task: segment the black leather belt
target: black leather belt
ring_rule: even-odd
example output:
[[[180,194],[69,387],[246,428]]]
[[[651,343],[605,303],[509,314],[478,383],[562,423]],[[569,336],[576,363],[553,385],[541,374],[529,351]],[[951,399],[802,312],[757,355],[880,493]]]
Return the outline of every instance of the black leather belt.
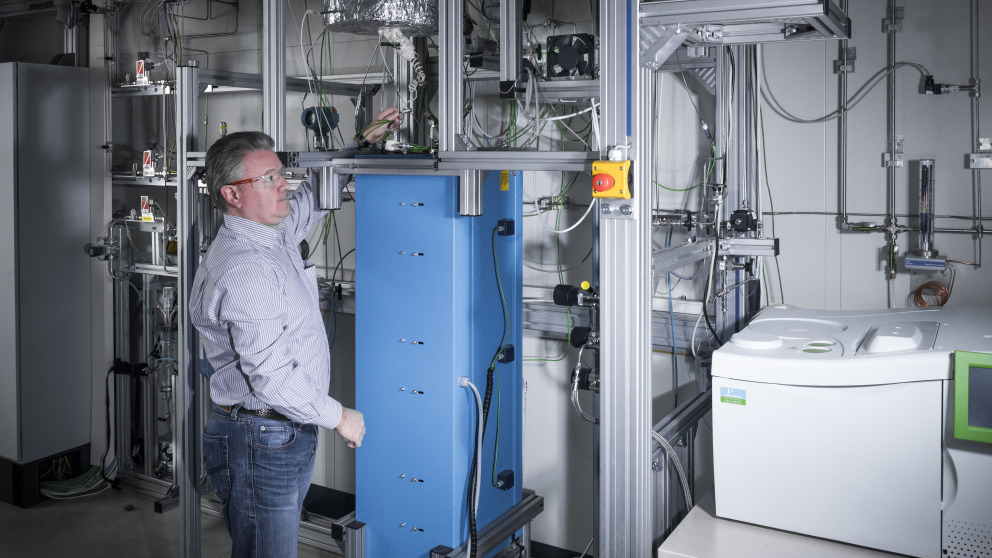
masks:
[[[266,409],[254,410],[241,407],[237,412],[242,413],[263,418],[293,422],[289,419],[274,409]],[[218,408],[229,413],[231,412],[231,407],[227,406],[218,405]]]

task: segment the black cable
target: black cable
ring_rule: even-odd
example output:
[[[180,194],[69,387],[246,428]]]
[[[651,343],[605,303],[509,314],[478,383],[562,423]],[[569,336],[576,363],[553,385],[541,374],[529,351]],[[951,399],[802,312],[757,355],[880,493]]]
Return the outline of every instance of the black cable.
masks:
[[[506,346],[507,326],[507,317],[505,300],[500,285],[500,280],[498,266],[498,262],[495,251],[495,238],[499,228],[497,225],[492,232],[492,249],[494,265],[494,272],[497,284],[497,290],[500,296],[501,309],[503,310],[503,328],[500,340],[500,344],[492,358],[487,373],[487,382],[485,394],[483,401],[483,432],[485,432],[491,400],[495,368],[497,362]]]
[[[471,546],[470,558],[476,558],[477,540],[477,536],[476,515],[474,505],[476,490],[476,484],[475,480],[476,474],[476,469],[478,465],[478,455],[474,453],[472,464],[470,469],[469,482],[470,487],[469,491],[468,502],[470,546]],[[476,449],[478,446],[478,431],[476,434]]]
[[[703,305],[702,309],[704,320],[709,330],[718,344],[722,345],[723,343],[719,336],[717,334],[709,318],[706,307],[708,297],[708,293],[711,280],[707,280],[704,287],[704,292],[702,301]],[[719,248],[719,235],[717,235],[714,245],[714,253],[713,257],[715,260],[718,256]],[[717,225],[719,228],[719,223]]]
[[[496,364],[506,346],[507,338],[507,325],[508,319],[505,298],[501,288],[498,265],[495,248],[495,239],[500,226],[493,228],[491,237],[494,266],[494,272],[503,315],[503,328],[499,345],[491,360],[490,364],[487,370],[487,377],[485,395],[483,400],[482,425],[481,431],[483,436],[486,429],[493,391],[494,383],[494,376]],[[478,453],[474,453],[469,477],[470,483],[468,502],[470,539],[471,543],[470,558],[475,558],[477,549],[477,533],[476,516],[474,505],[476,490],[476,483],[474,482],[481,457]],[[480,446],[477,431],[476,438],[476,449]],[[494,461],[496,456],[494,451]]]
[[[336,295],[334,286],[336,279],[336,274],[338,269],[341,265],[346,257],[353,253],[356,249],[353,248],[341,257],[332,272],[331,281],[331,317],[333,325],[333,332],[329,344],[329,351],[333,350],[333,348],[336,338],[336,313],[333,309],[333,297]]]
[[[110,379],[113,375],[115,371],[115,367],[111,366],[107,373],[105,398],[106,434],[106,446],[100,461],[100,474],[104,481],[108,483],[114,490],[120,490],[117,479],[112,480],[107,477],[105,472],[106,468],[105,461],[110,449],[111,441],[110,398]]]

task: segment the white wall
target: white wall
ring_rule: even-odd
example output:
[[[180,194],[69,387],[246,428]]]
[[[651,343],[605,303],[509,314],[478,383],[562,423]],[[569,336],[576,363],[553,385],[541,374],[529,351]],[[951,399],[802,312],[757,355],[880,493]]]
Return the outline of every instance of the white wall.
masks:
[[[884,235],[840,232],[833,216],[781,215],[775,219],[782,252],[780,258],[786,303],[809,307],[838,308],[884,308],[887,303],[887,282],[882,271]],[[899,214],[916,212],[915,184],[917,177],[909,162],[927,158],[935,159],[936,214],[975,216],[971,171],[964,169],[965,154],[972,152],[970,99],[966,93],[932,96],[919,94],[922,80],[916,69],[897,69],[896,133],[905,137],[906,166],[896,172],[896,207]],[[793,124],[764,109],[770,180],[776,211],[838,212],[837,123]],[[926,66],[940,83],[967,84],[970,76],[969,2],[960,0],[951,2],[906,1],[903,32],[897,35],[897,60],[917,62]],[[820,42],[792,45],[776,44],[766,48],[768,77],[773,93],[795,113],[806,118],[818,117],[837,108],[837,79],[832,70],[832,61],[837,58],[837,44]],[[881,163],[886,146],[886,95],[884,82],[849,114],[848,207],[852,221],[885,222],[882,217],[859,217],[852,213],[886,213],[886,175]],[[879,0],[852,3],[853,37],[849,45],[857,48],[857,71],[851,76],[851,93],[886,64],[886,39],[880,28],[887,3]],[[948,306],[991,302],[987,271],[956,263],[957,276]],[[978,246],[972,235],[936,234],[936,249],[953,260],[978,262]],[[893,307],[912,306],[907,296],[918,284],[935,278],[947,283],[949,278],[933,273],[901,273],[892,283]],[[939,219],[936,227],[971,228],[970,220]],[[900,253],[916,247],[916,234],[899,236]],[[992,22],[992,12],[986,6],[981,15],[983,30]],[[981,61],[983,76],[992,71],[992,63],[987,55]],[[992,106],[986,94],[979,101],[986,116]],[[988,217],[992,201],[984,195],[982,213]],[[986,117],[980,136],[992,135]],[[989,53],[989,37],[985,36],[981,49]],[[911,224],[915,221],[900,216],[899,224]]]

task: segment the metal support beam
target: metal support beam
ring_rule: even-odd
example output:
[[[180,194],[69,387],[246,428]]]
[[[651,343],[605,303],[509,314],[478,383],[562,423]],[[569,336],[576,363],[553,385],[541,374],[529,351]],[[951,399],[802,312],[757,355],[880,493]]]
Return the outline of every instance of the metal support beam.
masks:
[[[321,167],[314,170],[320,174],[320,179],[318,196],[319,200],[319,206],[321,209],[334,210],[341,208],[341,190],[333,167]]]
[[[463,74],[464,70],[461,62],[464,54],[463,19],[464,4],[462,0],[441,0],[439,8],[439,27],[440,31],[439,58],[441,62],[438,66],[439,80],[439,135],[439,149],[443,152],[456,150],[456,137],[464,135],[464,125],[462,115],[464,103]]]
[[[182,557],[187,558],[198,558],[200,554],[200,507],[198,490],[200,474],[201,456],[200,446],[201,412],[199,401],[199,375],[194,366],[197,335],[189,320],[188,305],[193,279],[199,259],[199,228],[197,207],[198,189],[187,170],[188,153],[196,148],[198,85],[198,68],[190,66],[183,66],[176,69],[176,139],[178,186],[178,207],[177,232],[179,251],[179,278],[177,282],[179,319],[177,344],[178,374],[175,402],[179,425],[176,435],[176,446],[174,471],[179,493],[182,522]]]
[[[679,246],[658,250],[652,254],[652,268],[655,276],[661,276],[668,272],[676,270],[708,256],[714,248],[714,239],[707,239],[702,241],[689,243]]]
[[[496,519],[479,532],[478,541],[477,555],[485,556],[501,545],[519,530],[524,531],[524,539],[525,551],[521,556],[529,558],[529,523],[543,511],[544,507],[543,497],[525,490],[523,499],[512,508]],[[445,546],[438,546],[431,550],[430,558],[467,558],[468,552],[464,544],[455,549]]]
[[[352,520],[342,525],[343,531],[344,554],[346,558],[366,558],[366,524],[356,520]]]
[[[501,0],[500,7],[500,82],[515,81],[519,74],[522,46],[521,23],[521,0]]]
[[[463,216],[478,216],[482,215],[483,207],[483,185],[490,171],[476,170],[463,170],[459,180],[459,214]]]
[[[276,151],[285,149],[286,124],[285,111],[286,84],[285,79],[285,34],[283,12],[284,0],[263,0],[263,43],[262,47],[263,65],[262,69],[263,79],[263,130],[274,139]]]
[[[726,238],[720,240],[720,247],[719,251],[721,255],[732,256],[773,257],[779,255],[779,243],[778,238]]]
[[[419,170],[443,174],[455,174],[464,170],[501,170],[589,172],[592,164],[598,157],[596,153],[582,152],[495,151],[479,151],[466,152],[447,151],[437,159],[426,158],[354,158],[354,152],[335,151],[315,152],[280,152],[279,156],[288,168],[306,168],[330,166],[346,168],[354,174],[377,169],[384,174],[396,174],[398,165],[402,165],[402,171]]]
[[[650,71],[641,70],[638,62],[637,37],[639,2],[603,2],[600,8],[601,42],[601,125],[605,147],[628,146],[628,155],[634,162],[634,198],[629,200],[632,210],[628,216],[616,212],[600,217],[599,255],[601,326],[600,366],[601,370],[599,474],[599,552],[595,555],[619,558],[649,556],[652,552],[653,503],[651,493],[650,446],[651,401],[650,362],[651,340],[651,219],[650,152],[652,135],[649,130],[654,80]]]

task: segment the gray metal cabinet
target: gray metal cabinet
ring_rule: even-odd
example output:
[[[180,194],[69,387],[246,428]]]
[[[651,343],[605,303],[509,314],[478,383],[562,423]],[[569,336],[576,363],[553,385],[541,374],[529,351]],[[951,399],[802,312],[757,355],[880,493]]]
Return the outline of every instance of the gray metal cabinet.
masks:
[[[11,490],[19,491],[18,472],[21,467],[88,445],[91,425],[91,263],[83,248],[90,236],[90,150],[100,148],[91,144],[89,130],[89,73],[88,69],[20,63],[0,63],[0,499],[8,500]]]

